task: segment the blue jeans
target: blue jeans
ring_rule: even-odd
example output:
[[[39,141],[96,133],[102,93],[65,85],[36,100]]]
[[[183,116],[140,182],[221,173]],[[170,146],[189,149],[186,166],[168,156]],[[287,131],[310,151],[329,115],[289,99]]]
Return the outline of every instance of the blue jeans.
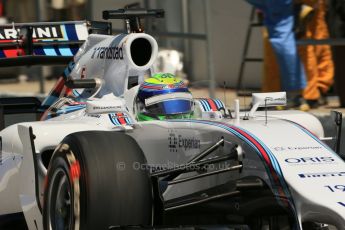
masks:
[[[293,4],[293,0],[246,0],[252,5],[263,12],[264,16],[264,23],[268,30],[270,42],[276,55],[280,69],[282,90],[289,91],[305,89],[306,84],[306,79],[304,69],[299,57],[296,45],[295,37],[293,31],[294,19]]]

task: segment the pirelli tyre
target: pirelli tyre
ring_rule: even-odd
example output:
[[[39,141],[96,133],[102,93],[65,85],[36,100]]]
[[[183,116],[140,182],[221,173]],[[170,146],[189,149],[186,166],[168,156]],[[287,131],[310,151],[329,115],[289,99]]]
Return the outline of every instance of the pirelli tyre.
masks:
[[[92,131],[90,132],[81,132],[68,135],[56,149],[49,165],[44,195],[43,218],[44,229],[48,229],[99,230],[112,228],[110,226],[141,225],[148,226],[152,224],[153,208],[153,201],[152,186],[147,171],[139,169],[132,164],[146,164],[146,159],[141,149],[133,138],[123,133],[113,132]]]

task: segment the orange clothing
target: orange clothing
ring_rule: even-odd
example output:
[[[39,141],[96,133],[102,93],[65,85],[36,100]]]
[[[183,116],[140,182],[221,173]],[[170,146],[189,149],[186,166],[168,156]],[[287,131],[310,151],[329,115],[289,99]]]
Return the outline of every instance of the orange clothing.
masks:
[[[330,86],[333,84],[334,68],[332,57],[331,49],[329,45],[316,45],[318,46],[309,45],[307,46],[299,46],[300,57],[304,65],[307,78],[307,85],[303,93],[303,97],[308,100],[317,100],[320,96],[320,89],[324,94],[328,91]],[[302,0],[303,3],[312,6],[314,9],[314,14],[310,21],[306,24],[306,31],[304,35],[301,39],[325,39],[329,38],[329,34],[325,19],[325,14],[326,8],[324,0]],[[262,91],[266,92],[279,91],[281,90],[280,86],[279,67],[268,38],[267,32],[264,30],[264,70]]]
[[[264,51],[263,62],[263,78],[262,91],[265,92],[276,92],[281,91],[279,66],[276,59],[273,49],[269,40],[268,33],[266,28],[264,28],[263,31],[263,47]]]
[[[320,89],[324,94],[328,91],[330,87],[333,83],[334,71],[334,66],[332,58],[331,47],[328,45],[309,45],[307,46],[299,46],[299,51],[301,59],[305,67],[306,74],[307,78],[307,86],[304,90],[303,97],[308,100],[317,100],[320,96]],[[305,33],[302,39],[325,39],[329,38],[329,34],[327,26],[325,19],[326,7],[325,0],[302,0],[303,3],[312,6],[314,9],[314,14],[310,21],[307,24]]]

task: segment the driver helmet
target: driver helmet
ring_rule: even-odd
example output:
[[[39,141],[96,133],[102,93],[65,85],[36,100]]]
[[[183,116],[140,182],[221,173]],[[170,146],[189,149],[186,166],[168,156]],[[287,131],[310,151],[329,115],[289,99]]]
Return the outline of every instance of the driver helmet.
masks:
[[[173,74],[167,73],[158,73],[147,79],[140,85],[137,97],[137,104],[138,120],[152,120],[157,119],[162,120],[166,118],[174,119],[175,118],[186,118],[192,113],[193,109],[193,99],[192,95],[185,84],[180,80],[176,78]]]

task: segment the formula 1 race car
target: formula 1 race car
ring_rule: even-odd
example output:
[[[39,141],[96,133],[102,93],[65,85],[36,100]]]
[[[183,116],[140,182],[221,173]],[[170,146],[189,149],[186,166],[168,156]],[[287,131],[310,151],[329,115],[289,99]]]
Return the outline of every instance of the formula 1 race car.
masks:
[[[252,109],[248,112],[240,112],[237,100],[233,111],[227,110],[222,100],[207,98],[193,98],[184,82],[167,73],[154,73],[152,66],[158,51],[158,46],[154,38],[142,31],[140,17],[162,17],[164,12],[160,10],[120,10],[103,12],[104,19],[125,19],[127,32],[115,36],[103,34],[109,32],[109,24],[78,22],[28,24],[16,24],[0,29],[0,39],[6,39],[0,51],[0,65],[24,65],[62,63],[71,55],[75,55],[49,95],[43,102],[28,98],[2,98],[0,112],[6,123],[13,114],[42,111],[41,121],[16,123],[5,128],[0,133],[0,209],[1,221],[18,216],[25,218],[25,224],[30,229],[72,229],[161,228],[224,227],[230,229],[345,229],[345,163],[338,154],[325,144],[323,127],[317,118],[307,113],[296,111],[267,111],[268,107],[286,104],[285,92],[259,94],[253,94]]]

